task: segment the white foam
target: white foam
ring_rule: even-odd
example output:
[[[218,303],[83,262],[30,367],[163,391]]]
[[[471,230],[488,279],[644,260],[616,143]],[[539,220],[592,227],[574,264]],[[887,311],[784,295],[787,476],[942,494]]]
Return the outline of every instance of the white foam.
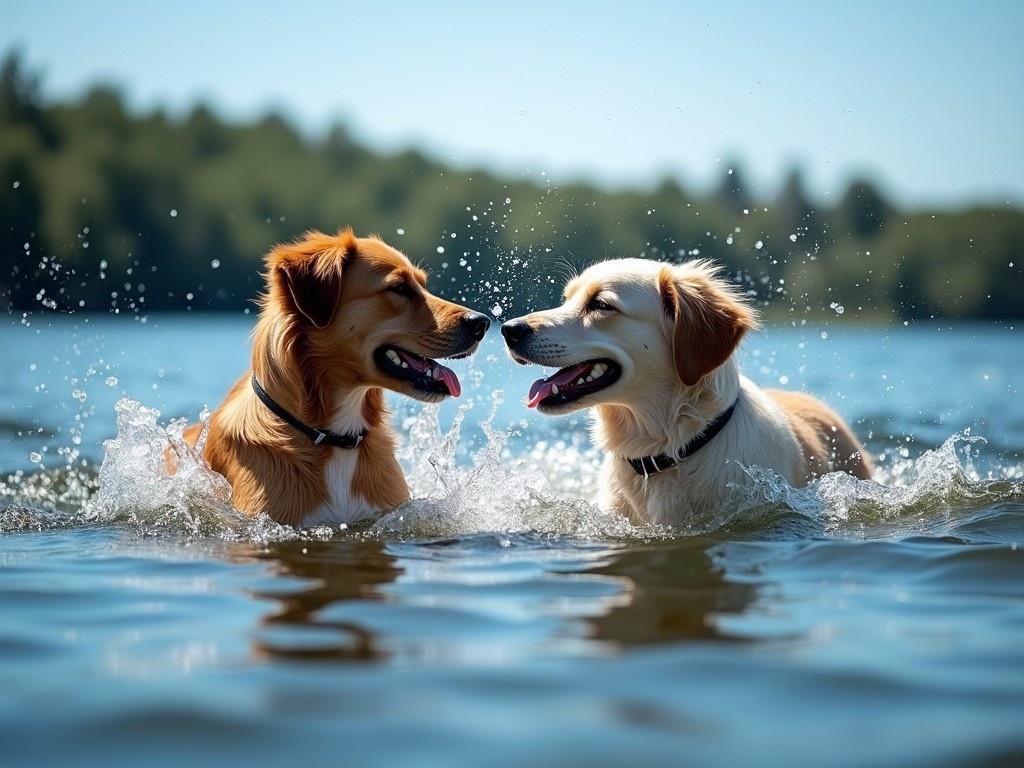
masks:
[[[402,422],[400,458],[415,498],[356,534],[387,538],[448,537],[486,533],[534,533],[591,540],[650,538],[694,534],[889,536],[915,531],[940,532],[980,509],[1000,501],[1024,502],[1021,467],[1007,467],[996,476],[981,477],[972,463],[983,442],[965,433],[951,436],[939,447],[912,459],[906,450],[884,463],[871,482],[840,473],[830,474],[801,489],[790,488],[780,476],[758,467],[746,468],[753,483],[734,488],[731,501],[708,518],[694,519],[682,530],[634,525],[618,515],[600,510],[594,501],[601,456],[584,442],[558,439],[515,442],[516,434],[494,428],[495,413],[503,395],[493,393],[490,414],[480,422],[485,443],[472,455],[463,446],[463,431],[472,403],[460,406],[449,430],[441,429],[438,406],[424,407]],[[105,454],[98,478],[69,471],[14,475],[0,486],[0,530],[18,530],[88,523],[127,527],[142,533],[263,542],[275,540],[353,535],[349,530],[325,527],[300,531],[277,524],[265,515],[250,519],[231,507],[229,483],[207,465],[201,455],[209,414],[202,414],[203,432],[196,450],[183,441],[184,419],[161,426],[158,412],[126,398],[116,405],[118,435],[104,444]],[[169,448],[177,458],[178,472],[169,475],[164,461]]]

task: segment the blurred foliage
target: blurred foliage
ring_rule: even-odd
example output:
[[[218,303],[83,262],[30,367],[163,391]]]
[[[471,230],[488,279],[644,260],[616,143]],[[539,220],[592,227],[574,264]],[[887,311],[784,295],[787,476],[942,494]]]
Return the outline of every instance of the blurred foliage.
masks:
[[[310,227],[332,232],[349,223],[361,234],[376,232],[430,269],[436,291],[506,317],[555,300],[567,275],[595,260],[630,254],[678,261],[696,256],[720,260],[776,318],[840,312],[849,317],[1015,317],[1023,314],[1024,211],[1009,207],[952,212],[900,211],[867,180],[855,179],[833,207],[819,207],[808,199],[801,176],[794,169],[773,200],[754,200],[736,163],[725,165],[720,186],[709,196],[695,197],[670,178],[648,191],[607,190],[581,183],[554,184],[542,178],[503,179],[481,170],[455,170],[413,151],[385,155],[362,146],[340,125],[318,140],[305,137],[277,114],[245,126],[225,122],[203,105],[177,120],[159,111],[144,116],[129,112],[117,90],[98,86],[73,103],[44,104],[37,79],[11,54],[0,69],[0,298],[10,311],[46,308],[65,311],[239,310],[261,290],[261,256],[274,242],[292,239]]]

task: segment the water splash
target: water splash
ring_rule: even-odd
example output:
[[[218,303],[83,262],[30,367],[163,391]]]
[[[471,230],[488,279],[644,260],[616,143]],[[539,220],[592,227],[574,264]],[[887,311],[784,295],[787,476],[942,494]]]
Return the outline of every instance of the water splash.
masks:
[[[489,415],[480,422],[485,444],[475,453],[466,451],[463,431],[472,402],[461,406],[447,431],[441,425],[438,406],[424,407],[404,420],[399,456],[415,498],[354,535],[393,539],[451,537],[483,533],[510,534],[527,533],[592,540],[648,539],[682,535],[799,536],[812,535],[878,537],[955,531],[995,504],[1024,505],[1024,485],[1018,467],[1006,468],[999,478],[981,477],[973,463],[984,442],[966,433],[951,436],[939,447],[912,459],[905,451],[877,471],[875,481],[861,481],[840,472],[828,475],[803,488],[793,488],[774,472],[755,467],[745,469],[752,482],[731,489],[732,497],[715,516],[692,520],[684,529],[634,525],[616,514],[600,510],[594,500],[601,460],[597,450],[565,439],[526,441],[520,434],[495,428],[495,416],[504,394],[492,393]],[[0,485],[0,532],[82,525],[120,527],[146,534],[261,542],[337,536],[341,531],[328,527],[300,530],[278,524],[265,515],[249,518],[231,507],[229,483],[201,459],[209,414],[202,414],[202,433],[195,449],[183,439],[184,419],[161,425],[157,411],[125,398],[116,404],[117,436],[104,444],[105,456],[98,475],[74,469],[14,474]],[[168,457],[172,457],[177,471],[168,473]]]
[[[230,504],[231,489],[226,480],[207,466],[200,456],[209,422],[208,411],[201,414],[202,432],[197,450],[188,445],[181,434],[187,425],[184,419],[172,421],[165,428],[158,424],[160,412],[123,398],[116,405],[117,437],[104,442],[104,459],[99,472],[99,490],[85,508],[86,516],[106,524],[135,526],[140,528],[178,530],[191,535],[208,535],[231,527],[239,516]],[[171,462],[178,467],[172,475],[167,469]]]
[[[980,509],[1002,503],[1024,504],[1024,483],[1016,479],[1017,468],[1008,468],[1002,478],[982,477],[973,463],[984,440],[965,431],[951,436],[939,447],[912,458],[905,452],[898,455],[889,466],[879,468],[872,480],[861,480],[842,472],[831,473],[801,488],[793,488],[778,474],[760,467],[744,468],[753,483],[736,489],[727,514],[712,523],[711,527],[731,530],[748,528],[770,520],[778,521],[795,515],[805,522],[802,533],[817,533],[834,536],[888,537],[917,533],[948,533],[973,517]]]
[[[95,473],[74,467],[34,472],[18,471],[0,480],[0,533],[5,533],[34,530],[38,531],[73,526],[80,523],[83,516],[82,511],[98,488],[98,479]]]
[[[381,536],[452,536],[479,533],[518,533],[529,532],[594,539],[661,537],[669,534],[669,529],[655,526],[635,526],[619,515],[599,509],[592,499],[581,496],[582,489],[595,490],[600,460],[596,451],[585,452],[563,441],[537,443],[525,455],[515,456],[509,446],[510,433],[495,428],[493,420],[505,394],[499,390],[493,393],[490,414],[479,424],[487,441],[467,467],[456,459],[462,424],[471,405],[461,407],[448,433],[441,429],[436,406],[423,408],[409,426],[409,442],[400,454],[415,499],[381,518],[370,531]]]
[[[131,529],[144,535],[172,534],[190,537],[261,542],[297,538],[300,533],[263,515],[250,519],[230,506],[231,489],[226,479],[211,469],[201,456],[209,420],[207,411],[201,415],[202,431],[195,449],[182,438],[187,420],[174,420],[164,427],[159,422],[160,412],[124,398],[115,405],[117,436],[104,442],[104,460],[97,476],[83,471],[65,470],[11,478],[0,490],[0,507],[8,496],[12,504],[0,510],[0,531],[35,530],[58,527],[93,525]],[[330,535],[313,529],[300,535],[310,537]],[[170,461],[176,469],[169,472]]]

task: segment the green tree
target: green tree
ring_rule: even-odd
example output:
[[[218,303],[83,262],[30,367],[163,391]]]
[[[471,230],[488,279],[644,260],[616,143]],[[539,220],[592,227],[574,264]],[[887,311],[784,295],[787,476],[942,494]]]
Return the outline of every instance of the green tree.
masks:
[[[838,208],[838,214],[844,231],[858,238],[871,238],[879,234],[886,224],[889,216],[890,205],[872,183],[863,179],[856,179],[850,183]]]
[[[793,168],[787,175],[773,205],[779,225],[779,233],[786,237],[794,234],[811,243],[816,243],[821,233],[817,215],[806,193],[802,173],[798,168]]]
[[[738,213],[753,207],[752,198],[748,191],[744,177],[737,162],[727,163],[714,198],[728,211],[732,213]]]
[[[142,115],[127,109],[118,90],[100,84],[78,98],[47,104],[38,79],[12,53],[0,66],[0,302],[11,311],[93,309],[143,312],[164,309],[240,310],[261,290],[261,259],[274,242],[292,239],[311,227],[331,232],[350,223],[361,233],[377,232],[429,269],[438,292],[485,309],[499,304],[505,317],[557,301],[565,275],[599,259],[638,255],[677,262],[696,256],[715,259],[759,297],[769,315],[827,311],[834,300],[846,306],[845,317],[893,312],[905,317],[938,316],[1010,317],[1023,314],[1024,212],[1012,206],[951,211],[899,211],[867,180],[854,181],[836,206],[816,205],[795,169],[773,199],[755,206],[737,162],[728,164],[718,189],[706,196],[692,195],[671,178],[650,189],[612,189],[526,177],[502,178],[480,169],[456,169],[414,150],[386,154],[363,145],[341,124],[319,139],[307,138],[278,113],[248,123],[229,123],[203,104],[178,119],[158,109]]]

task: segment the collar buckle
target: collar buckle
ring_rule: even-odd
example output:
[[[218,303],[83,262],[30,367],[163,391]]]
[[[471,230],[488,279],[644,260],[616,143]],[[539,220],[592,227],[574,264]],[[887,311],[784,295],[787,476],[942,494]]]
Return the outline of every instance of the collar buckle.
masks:
[[[359,446],[366,435],[365,431],[354,434],[337,435],[327,430],[323,430],[307,425],[274,400],[259,383],[254,373],[251,379],[251,386],[257,397],[271,412],[312,441],[313,446],[319,447],[324,444],[334,447],[345,449],[355,448]]]

